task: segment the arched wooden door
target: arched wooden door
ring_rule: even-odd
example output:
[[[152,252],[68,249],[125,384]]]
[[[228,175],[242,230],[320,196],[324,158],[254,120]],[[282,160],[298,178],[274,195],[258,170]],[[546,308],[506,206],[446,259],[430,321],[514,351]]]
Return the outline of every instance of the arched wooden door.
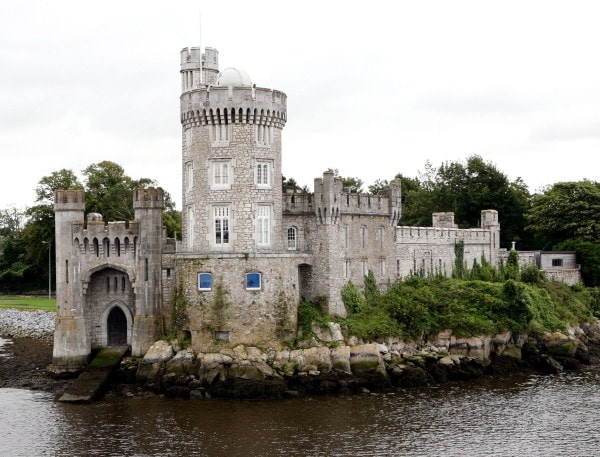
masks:
[[[107,318],[107,341],[109,346],[116,346],[127,345],[127,319],[123,311],[118,307],[114,307],[110,312]]]

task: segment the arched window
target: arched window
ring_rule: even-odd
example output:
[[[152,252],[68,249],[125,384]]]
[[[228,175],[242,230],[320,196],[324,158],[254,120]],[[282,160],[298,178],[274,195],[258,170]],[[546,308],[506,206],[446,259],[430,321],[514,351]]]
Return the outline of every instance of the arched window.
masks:
[[[119,256],[121,255],[121,245],[120,240],[119,238],[115,238],[115,243],[114,241],[115,247],[115,249],[118,257]]]
[[[105,256],[108,257],[110,256],[110,243],[108,238],[104,238],[103,241],[103,251]]]
[[[94,252],[97,258],[99,255],[99,243],[97,238],[94,238],[93,242]]]

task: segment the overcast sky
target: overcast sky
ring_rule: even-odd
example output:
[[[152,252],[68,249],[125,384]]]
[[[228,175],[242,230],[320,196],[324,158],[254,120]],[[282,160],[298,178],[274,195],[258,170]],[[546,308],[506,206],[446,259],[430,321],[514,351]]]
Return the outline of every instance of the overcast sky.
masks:
[[[304,0],[296,2],[226,1],[51,1],[2,2],[0,9],[0,209],[33,205],[38,179],[64,167],[79,173],[88,165],[104,160],[116,161],[134,178],[150,177],[171,193],[180,209],[181,191],[179,100],[180,91],[179,52],[184,47],[209,46],[219,49],[221,69],[231,66],[245,69],[258,86],[281,90],[288,95],[288,122],[283,133],[283,174],[309,186],[326,168],[338,168],[341,175],[360,177],[368,185],[378,178],[391,180],[397,172],[414,178],[428,160],[435,166],[476,154],[493,163],[512,180],[521,176],[532,192],[558,181],[587,179],[600,181],[600,1],[401,1],[337,2]]]

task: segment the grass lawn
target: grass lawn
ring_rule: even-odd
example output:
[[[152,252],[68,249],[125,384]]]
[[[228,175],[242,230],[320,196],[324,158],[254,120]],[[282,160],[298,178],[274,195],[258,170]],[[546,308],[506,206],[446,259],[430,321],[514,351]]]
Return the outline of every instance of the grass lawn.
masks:
[[[4,296],[0,295],[0,308],[8,308],[33,310],[56,311],[56,298],[48,299],[47,297],[35,296]]]

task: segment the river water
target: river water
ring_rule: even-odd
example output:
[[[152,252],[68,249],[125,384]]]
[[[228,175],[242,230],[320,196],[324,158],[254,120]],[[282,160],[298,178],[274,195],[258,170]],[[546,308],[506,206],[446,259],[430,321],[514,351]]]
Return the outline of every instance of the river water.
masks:
[[[123,456],[454,456],[600,456],[600,368],[596,367],[583,371],[552,376],[519,377],[508,380],[484,380],[438,387],[351,396],[334,396],[265,401],[171,400],[163,398],[107,398],[90,405],[56,404],[50,394],[26,390],[0,389],[0,456],[76,455]]]

